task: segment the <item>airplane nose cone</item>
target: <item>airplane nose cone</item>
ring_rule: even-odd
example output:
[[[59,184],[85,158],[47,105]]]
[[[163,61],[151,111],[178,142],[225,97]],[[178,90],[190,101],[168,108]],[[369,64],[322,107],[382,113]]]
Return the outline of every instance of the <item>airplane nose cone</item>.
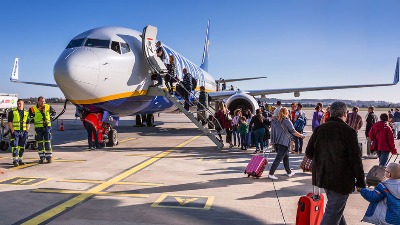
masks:
[[[55,64],[54,69],[54,77],[56,82],[68,99],[82,99],[82,97],[86,98],[91,95],[94,91],[96,86],[99,74],[99,61],[97,56],[89,49],[81,48],[76,49],[66,49],[60,56]]]

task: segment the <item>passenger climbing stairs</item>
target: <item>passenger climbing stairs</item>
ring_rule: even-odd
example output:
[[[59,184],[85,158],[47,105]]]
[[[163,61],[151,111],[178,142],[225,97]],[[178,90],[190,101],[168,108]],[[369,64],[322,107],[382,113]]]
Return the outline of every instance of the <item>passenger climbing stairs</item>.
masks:
[[[194,115],[195,113],[187,111],[184,107],[184,105],[177,99],[175,95],[171,95],[166,89],[162,89],[162,87],[149,87],[147,95],[152,96],[163,96],[167,98],[169,100],[182,112],[198,127],[200,131],[212,141],[216,144],[217,147],[221,149],[224,145],[223,142],[208,129],[202,125],[202,124]],[[211,111],[207,109],[210,115],[214,115]],[[214,121],[219,121],[214,118]],[[196,98],[196,99],[198,103],[198,99]],[[180,85],[179,83],[176,85]],[[190,95],[194,96],[193,94]]]

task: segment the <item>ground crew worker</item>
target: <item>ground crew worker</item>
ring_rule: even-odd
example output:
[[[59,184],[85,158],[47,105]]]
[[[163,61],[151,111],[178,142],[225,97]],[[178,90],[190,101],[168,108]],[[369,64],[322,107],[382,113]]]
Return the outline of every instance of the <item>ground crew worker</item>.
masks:
[[[52,157],[51,134],[51,117],[56,116],[56,111],[49,105],[45,103],[45,97],[39,96],[37,105],[32,107],[29,112],[29,118],[33,118],[36,134],[35,138],[37,142],[39,158],[40,158],[39,163],[43,164],[46,159],[48,163],[52,163]]]
[[[98,149],[102,149],[102,147],[99,143],[99,139],[98,134],[102,127],[102,120],[103,114],[101,113],[92,113],[84,112],[82,116],[83,124],[87,131],[88,137],[88,149],[91,150]],[[93,140],[94,138],[94,142],[93,144]]]
[[[25,148],[26,142],[28,135],[28,131],[30,126],[29,121],[29,112],[24,109],[24,101],[21,99],[17,99],[17,108],[13,108],[9,113],[8,118],[8,126],[11,133],[11,142],[13,161],[13,165],[16,167],[20,165],[24,165],[26,164],[22,161]]]

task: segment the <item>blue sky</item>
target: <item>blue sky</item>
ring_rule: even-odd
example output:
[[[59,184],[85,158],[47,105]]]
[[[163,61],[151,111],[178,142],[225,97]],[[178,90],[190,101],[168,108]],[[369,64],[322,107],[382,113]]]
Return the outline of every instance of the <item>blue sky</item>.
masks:
[[[23,97],[35,97],[41,95],[48,97],[63,97],[60,89],[10,83],[9,78],[15,56],[20,58],[20,80],[55,83],[53,76],[53,67],[58,57],[70,40],[78,34],[95,27],[108,26],[121,26],[139,30],[149,24],[159,28],[158,38],[169,46],[195,63],[200,64],[203,48],[207,19],[211,20],[211,37],[209,71],[215,78],[232,78],[258,76],[268,76],[269,79],[232,83],[241,89],[263,89],[355,84],[392,83],[396,58],[400,56],[398,12],[400,1],[391,0],[327,1],[282,0],[238,1],[231,0],[173,1],[132,1],[77,0],[61,1],[43,0],[33,1],[3,0],[0,4],[0,93],[16,93]],[[302,98],[338,98],[358,100],[381,100],[395,102],[400,102],[400,86],[356,89],[300,93]],[[275,98],[293,98],[293,94],[270,95]]]

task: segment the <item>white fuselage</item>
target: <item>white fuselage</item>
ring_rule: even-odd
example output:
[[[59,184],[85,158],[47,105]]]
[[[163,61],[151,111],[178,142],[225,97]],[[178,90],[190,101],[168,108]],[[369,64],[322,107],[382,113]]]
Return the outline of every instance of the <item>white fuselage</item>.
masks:
[[[76,105],[84,107],[92,111],[107,111],[116,116],[122,116],[138,114],[145,114],[175,109],[172,103],[164,97],[158,96],[154,97],[146,95],[149,85],[153,84],[149,67],[143,56],[141,33],[132,29],[117,27],[103,27],[87,31],[74,37],[68,46],[61,54],[54,67],[54,76],[55,80],[67,99]],[[175,56],[176,73],[182,81],[182,69],[187,68],[189,72],[197,79],[198,87],[202,85],[209,91],[216,91],[216,86],[215,79],[209,74],[164,44],[163,46],[168,58],[171,54]]]

